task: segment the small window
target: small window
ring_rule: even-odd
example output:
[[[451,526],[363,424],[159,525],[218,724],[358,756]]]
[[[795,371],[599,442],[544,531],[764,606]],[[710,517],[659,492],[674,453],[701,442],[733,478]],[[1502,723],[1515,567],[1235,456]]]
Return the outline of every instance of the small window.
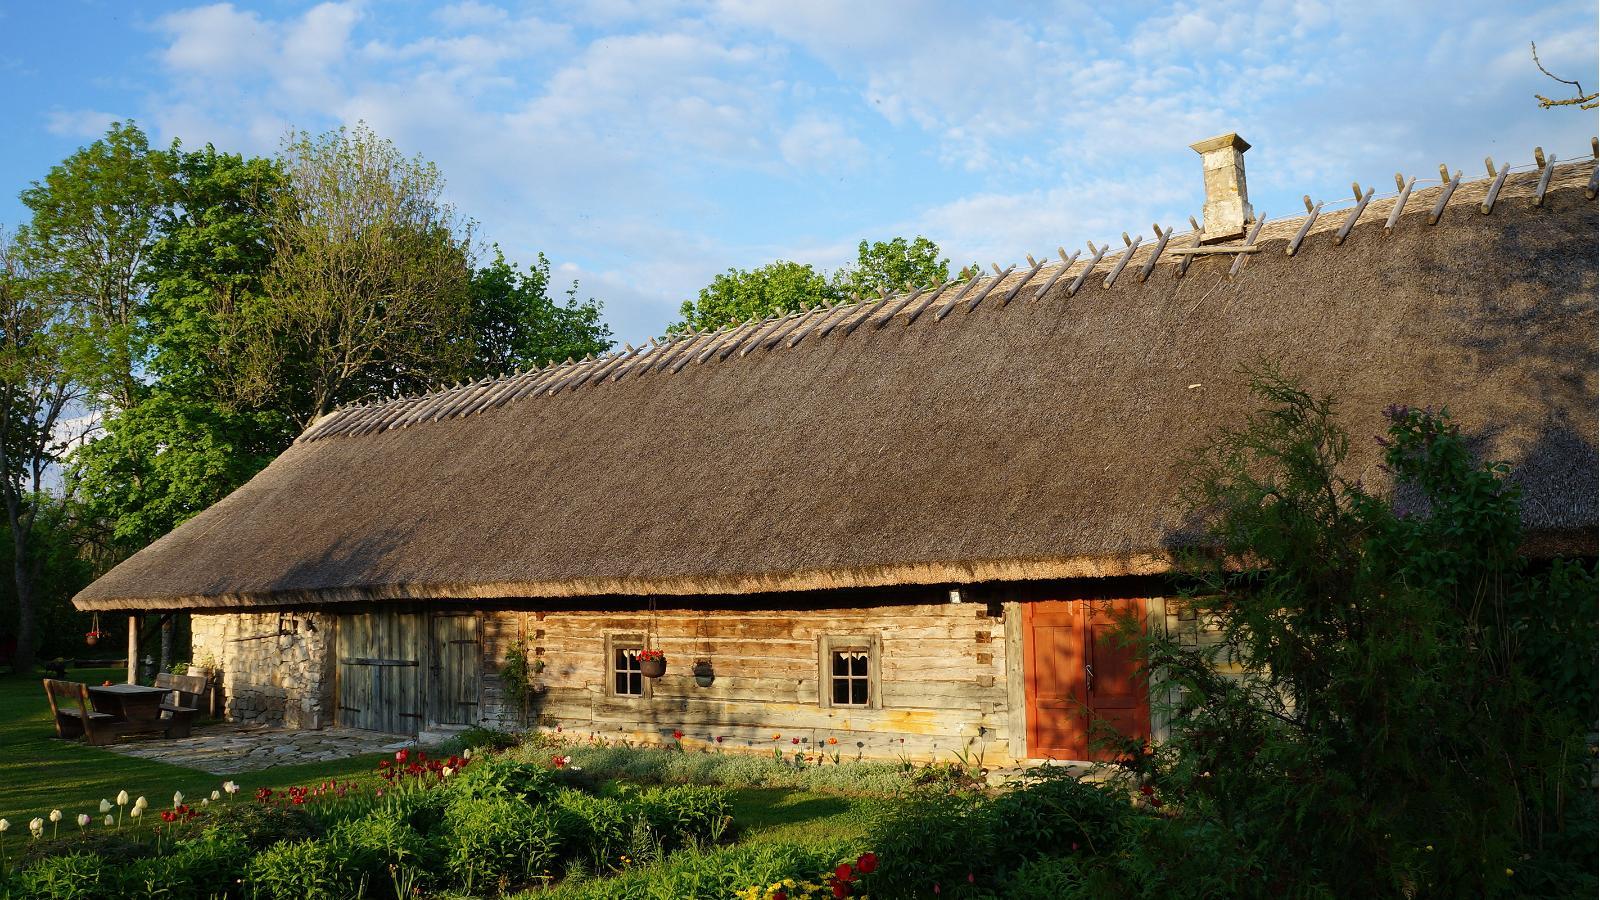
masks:
[[[607,635],[608,694],[616,697],[639,698],[648,697],[650,692],[649,680],[642,675],[639,655],[644,645],[642,636],[632,635]]]
[[[832,706],[868,706],[870,702],[870,652],[865,649],[833,649],[831,653],[831,676]]]
[[[845,707],[876,708],[881,705],[879,694],[879,646],[876,638],[865,636],[824,636],[819,639],[819,703],[825,707]]]

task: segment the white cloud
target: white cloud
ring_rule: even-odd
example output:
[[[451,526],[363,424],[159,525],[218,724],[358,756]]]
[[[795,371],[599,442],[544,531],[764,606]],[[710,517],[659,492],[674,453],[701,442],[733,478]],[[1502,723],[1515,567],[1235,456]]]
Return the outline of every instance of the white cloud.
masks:
[[[50,133],[65,137],[80,139],[94,139],[103,135],[111,123],[126,118],[112,113],[88,109],[54,110],[47,114],[45,127]]]
[[[779,147],[783,160],[792,167],[826,173],[857,168],[863,163],[867,152],[866,145],[848,132],[844,124],[837,119],[813,113],[804,115],[790,125],[779,141]]]
[[[274,59],[278,28],[263,21],[255,12],[240,11],[231,3],[221,3],[167,14],[157,21],[157,26],[173,37],[161,57],[170,68],[184,72],[208,76],[231,75],[268,65]]]

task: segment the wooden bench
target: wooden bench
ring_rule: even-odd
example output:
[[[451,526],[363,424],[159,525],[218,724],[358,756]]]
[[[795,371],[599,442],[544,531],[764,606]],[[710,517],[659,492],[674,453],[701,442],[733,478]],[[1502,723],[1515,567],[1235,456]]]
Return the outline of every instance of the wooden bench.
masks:
[[[166,672],[156,674],[155,687],[170,689],[172,695],[160,706],[162,719],[167,722],[166,735],[170,738],[190,737],[193,721],[198,715],[202,698],[206,690],[206,677],[197,675],[176,675]]]
[[[116,717],[106,713],[95,711],[91,705],[86,684],[50,679],[44,679],[43,683],[51,708],[58,736],[63,739],[75,739],[82,736],[90,745],[102,745],[114,742],[118,735]]]

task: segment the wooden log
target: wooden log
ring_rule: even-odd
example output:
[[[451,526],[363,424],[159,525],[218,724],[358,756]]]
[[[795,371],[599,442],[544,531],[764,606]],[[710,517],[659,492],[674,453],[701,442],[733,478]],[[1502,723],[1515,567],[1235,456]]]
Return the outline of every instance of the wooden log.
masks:
[[[985,277],[980,270],[963,290],[954,297],[944,303],[935,314],[933,321],[937,322],[949,315],[956,305],[970,290],[973,286]]]
[[[854,317],[844,324],[841,332],[842,336],[848,336],[861,325],[860,324],[872,316],[888,302],[889,296],[885,295],[880,300],[864,309],[861,314]]]
[[[1191,215],[1188,220],[1191,225],[1193,237],[1189,250],[1195,250],[1201,247],[1203,232],[1199,224]],[[1180,278],[1184,276],[1193,260],[1193,255],[1182,255],[1176,274]]]
[[[1054,286],[1070,269],[1073,263],[1078,257],[1081,251],[1074,251],[1070,256],[1065,252],[1064,247],[1058,247],[1058,254],[1061,260],[1061,264],[1053,274],[1035,293],[1033,299],[1037,301],[1045,297]]]
[[[1102,283],[1104,288],[1111,288],[1139,246],[1142,240],[1142,235],[1133,238],[1131,242],[1126,240],[1128,235],[1124,234],[1125,242],[1125,249]]]
[[[1162,255],[1173,232],[1173,228],[1162,229],[1157,222],[1153,227],[1157,239],[1157,243],[1148,259],[1140,269],[1138,275],[1139,282],[1144,283],[1153,272],[1156,265]]]
[[[1510,165],[1506,163],[1502,164],[1496,175],[1494,170],[1492,158],[1487,158],[1486,163],[1494,179],[1484,200],[1480,206],[1480,213],[1486,215],[1490,214],[1509,173]]]
[[[1400,189],[1400,193],[1384,226],[1386,232],[1391,232],[1398,222],[1416,182],[1415,177],[1405,181],[1401,175],[1397,173],[1396,178],[1397,185]]]
[[[1552,158],[1542,164],[1542,171],[1535,191],[1534,206],[1539,208],[1543,205],[1545,196],[1555,168],[1555,160]],[[1537,154],[1542,156],[1542,152]]]
[[[829,307],[817,318],[791,337],[787,345],[790,349],[797,346],[800,342],[844,305],[843,303],[838,303]]]
[[[1031,269],[998,301],[998,305],[1002,308],[1008,304],[1024,286],[1030,282],[1045,262],[1042,260],[1034,261],[1030,254]]]
[[[743,340],[744,330],[752,326],[752,322],[748,321],[735,326],[719,329],[720,337],[706,344],[695,357],[696,364],[702,364],[715,354],[736,347]]]
[[[1260,215],[1257,219],[1246,240],[1245,245],[1237,254],[1229,271],[1229,277],[1235,277],[1241,272],[1250,253],[1255,251],[1255,243],[1267,219],[1264,215]]]
[[[993,268],[997,270],[995,279],[991,282],[981,291],[975,295],[966,303],[965,311],[970,313],[991,293],[996,289],[1015,268],[1014,264],[1001,271],[996,264]]]
[[[1458,169],[1453,177],[1449,177],[1448,169],[1441,164],[1440,169],[1444,186],[1435,205],[1429,215],[1427,224],[1431,226],[1436,225],[1441,218],[1449,200],[1454,191],[1458,187],[1462,174]]]
[[[1084,268],[1069,285],[1066,291],[1067,297],[1071,298],[1080,289],[1090,273],[1098,264],[1109,249],[1109,243],[1097,249],[1092,240],[1087,242],[1092,256]]]
[[[922,302],[908,311],[904,324],[908,327],[924,312],[930,307],[955,280],[951,280],[944,288],[924,298]],[[972,277],[957,293],[950,302],[957,302],[970,291],[973,286],[980,280],[982,276],[980,271]]]
[[[759,335],[767,326],[767,320],[757,320],[741,326],[728,336],[717,348],[713,355],[719,362],[724,360],[746,343],[752,335]],[[711,349],[709,343],[706,349]]]
[[[1306,206],[1308,215],[1301,227],[1286,247],[1286,255],[1291,257],[1296,253],[1320,214],[1324,204],[1320,201],[1313,206],[1308,195],[1302,198]]]
[[[924,294],[928,289],[919,287],[908,293],[898,302],[889,308],[883,315],[876,317],[873,321],[875,328],[881,329],[901,311],[911,303]]]
[[[859,300],[856,304],[847,306],[842,314],[836,318],[832,318],[818,329],[817,336],[819,340],[825,337],[846,320],[859,313],[863,305]]]
[[[798,314],[793,323],[787,328],[778,330],[775,334],[762,341],[760,346],[764,349],[771,349],[784,338],[788,337],[819,312],[826,312],[828,307],[811,307]]]
[[[1335,234],[1334,245],[1339,247],[1345,241],[1359,218],[1366,208],[1374,193],[1375,188],[1368,188],[1363,195],[1357,183],[1354,187],[1357,200],[1357,204],[1351,211],[1348,217]]]
[[[660,362],[651,370],[656,373],[666,372],[674,363],[683,358],[693,358],[694,354],[715,342],[722,330],[722,328],[712,330],[695,332],[679,347],[675,347],[669,352],[664,354]]]

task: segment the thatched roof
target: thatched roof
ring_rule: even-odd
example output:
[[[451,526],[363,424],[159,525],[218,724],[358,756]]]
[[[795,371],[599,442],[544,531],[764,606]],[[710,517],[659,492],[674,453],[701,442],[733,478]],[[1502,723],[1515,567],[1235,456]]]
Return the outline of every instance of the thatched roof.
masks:
[[[1335,394],[1358,447],[1351,468],[1376,478],[1381,412],[1388,404],[1447,405],[1488,456],[1510,460],[1525,491],[1526,519],[1542,549],[1593,552],[1597,502],[1596,202],[1586,192],[1592,164],[1562,164],[1536,207],[1538,171],[1512,174],[1485,215],[1488,181],[1460,185],[1431,226],[1441,187],[1415,190],[1392,230],[1385,228],[1394,200],[1372,200],[1342,244],[1335,241],[1349,211],[1326,207],[1291,257],[1284,253],[1306,220],[1269,221],[1236,273],[1237,255],[1200,255],[1179,275],[1188,235],[1174,235],[1144,281],[1149,239],[1106,286],[1123,250],[1115,247],[1081,280],[1086,254],[1059,278],[1060,265],[1020,266],[1008,276],[910,299],[904,296],[667,343],[657,348],[328,415],[247,485],[112,570],[74,599],[80,609],[193,608],[391,598],[703,594],[1164,572],[1183,516],[1176,503],[1184,454],[1250,406],[1241,366],[1269,359],[1313,390]]]

